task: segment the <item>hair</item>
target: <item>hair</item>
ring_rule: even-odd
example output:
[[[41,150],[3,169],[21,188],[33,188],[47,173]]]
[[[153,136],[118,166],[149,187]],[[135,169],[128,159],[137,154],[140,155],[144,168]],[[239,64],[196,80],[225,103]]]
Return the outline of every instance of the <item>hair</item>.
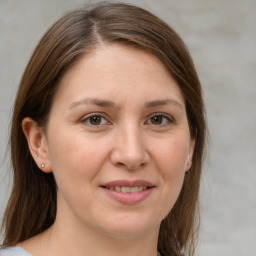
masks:
[[[73,11],[60,18],[45,34],[36,48],[23,74],[15,102],[10,135],[11,158],[13,170],[13,189],[3,218],[2,229],[4,235],[3,246],[12,246],[44,231],[54,223],[56,215],[56,184],[52,173],[44,173],[38,168],[29,151],[28,145],[21,126],[22,120],[26,117],[30,117],[37,122],[38,126],[44,128],[47,124],[52,102],[60,80],[68,69],[85,54],[96,49],[101,45],[108,45],[115,43],[137,48],[147,52],[155,56],[163,63],[170,74],[177,82],[184,98],[191,137],[196,138],[192,167],[185,176],[183,185],[179,196],[174,206],[161,224],[158,242],[158,250],[164,255],[194,255],[199,222],[199,190],[205,139],[205,129],[204,108],[200,83],[192,59],[186,46],[179,36],[170,26],[154,15],[143,9],[132,5],[119,3],[101,3],[91,7]]]

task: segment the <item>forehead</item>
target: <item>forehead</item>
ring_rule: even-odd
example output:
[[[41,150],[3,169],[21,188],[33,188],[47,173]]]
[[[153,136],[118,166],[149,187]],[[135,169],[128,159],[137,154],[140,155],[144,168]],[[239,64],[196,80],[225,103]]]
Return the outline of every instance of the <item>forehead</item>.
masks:
[[[133,92],[134,98],[142,96],[159,97],[168,93],[182,100],[183,100],[178,84],[169,73],[163,63],[156,57],[144,51],[128,46],[117,44],[113,44],[111,45],[104,45],[99,47],[91,52],[85,54],[65,73],[60,82],[59,89],[57,93],[59,95],[65,95],[69,98],[82,96],[82,94],[87,94],[86,97],[94,97],[96,92],[97,95],[104,95],[113,99],[123,98],[125,95],[132,96],[128,92]]]

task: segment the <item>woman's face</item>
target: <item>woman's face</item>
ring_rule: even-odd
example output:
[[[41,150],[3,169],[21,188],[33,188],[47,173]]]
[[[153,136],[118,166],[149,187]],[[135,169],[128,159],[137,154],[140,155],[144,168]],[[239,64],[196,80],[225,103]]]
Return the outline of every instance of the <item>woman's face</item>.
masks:
[[[140,235],[153,231],[157,232],[161,222],[172,208],[181,190],[185,173],[190,167],[190,160],[193,154],[194,142],[190,136],[184,101],[176,81],[172,78],[163,65],[157,58],[140,50],[116,44],[108,46],[103,46],[84,56],[64,75],[54,99],[45,136],[48,163],[55,177],[58,189],[57,197],[58,205],[57,221],[65,221],[65,225],[83,226],[90,230],[107,234],[112,236],[125,237]]]

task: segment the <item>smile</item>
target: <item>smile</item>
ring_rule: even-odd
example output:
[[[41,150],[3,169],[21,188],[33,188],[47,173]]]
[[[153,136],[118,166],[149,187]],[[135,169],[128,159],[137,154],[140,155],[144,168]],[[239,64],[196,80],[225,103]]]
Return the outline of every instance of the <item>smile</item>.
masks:
[[[143,180],[136,180],[132,181],[124,180],[116,180],[103,184],[100,186],[106,194],[107,196],[120,203],[125,204],[131,205],[132,204],[137,204],[145,200],[152,194],[156,187],[155,185],[147,181]]]
[[[137,193],[147,189],[149,187],[145,186],[133,186],[135,187],[121,186],[122,187],[118,186],[114,186],[110,187],[106,187],[106,189],[113,190],[124,193]]]

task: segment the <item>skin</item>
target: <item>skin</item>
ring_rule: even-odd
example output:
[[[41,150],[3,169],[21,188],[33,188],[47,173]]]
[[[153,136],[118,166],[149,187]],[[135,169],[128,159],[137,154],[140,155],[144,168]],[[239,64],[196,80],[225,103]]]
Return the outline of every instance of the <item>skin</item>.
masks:
[[[116,44],[101,46],[92,52],[82,57],[63,77],[56,93],[45,133],[29,118],[25,118],[22,124],[32,155],[43,172],[53,172],[57,185],[57,214],[55,224],[47,231],[22,243],[21,246],[34,255],[85,255],[90,256],[103,255],[156,256],[158,234],[161,222],[175,204],[183,183],[185,172],[190,169],[195,140],[190,137],[184,99],[176,82],[157,58],[140,50]],[[147,198],[137,203],[127,204],[119,202],[108,195],[100,186],[108,181],[119,180],[144,180],[152,183],[154,187]],[[41,168],[43,162],[45,167]]]

